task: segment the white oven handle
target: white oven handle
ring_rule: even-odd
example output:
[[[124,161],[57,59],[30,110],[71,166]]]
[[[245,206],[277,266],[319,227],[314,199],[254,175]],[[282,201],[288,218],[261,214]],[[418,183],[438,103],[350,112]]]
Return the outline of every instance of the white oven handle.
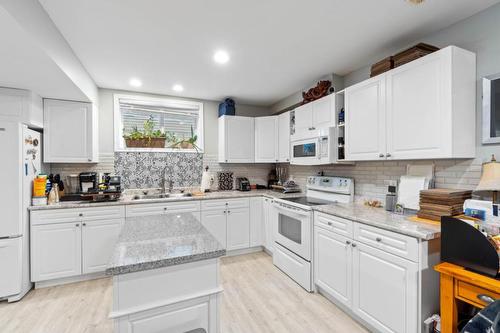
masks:
[[[274,203],[274,204],[277,209],[290,214],[298,215],[302,217],[308,217],[310,213],[308,210],[305,210],[288,205],[275,200]]]

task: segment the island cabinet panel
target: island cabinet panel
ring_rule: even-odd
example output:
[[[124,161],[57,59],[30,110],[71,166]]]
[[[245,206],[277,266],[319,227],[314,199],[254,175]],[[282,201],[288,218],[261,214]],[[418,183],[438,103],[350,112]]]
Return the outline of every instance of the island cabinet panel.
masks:
[[[250,213],[249,208],[237,208],[235,209],[229,209],[227,212],[227,250],[233,250],[244,249],[250,247]]]
[[[80,275],[82,271],[81,262],[81,222],[75,219],[73,222],[60,224],[38,225],[31,227],[31,280],[34,282]]]
[[[220,294],[222,290],[218,276],[219,264],[219,259],[206,260],[119,275],[115,275],[113,279],[113,309],[110,315],[115,321],[115,332],[124,333],[175,332],[185,332],[201,328],[210,333],[215,333],[219,331],[218,315],[219,311],[218,307]]]
[[[118,239],[119,234],[121,230],[123,219],[113,219],[106,221],[91,221],[82,223],[82,268],[83,274],[101,272],[105,270],[111,254]]]

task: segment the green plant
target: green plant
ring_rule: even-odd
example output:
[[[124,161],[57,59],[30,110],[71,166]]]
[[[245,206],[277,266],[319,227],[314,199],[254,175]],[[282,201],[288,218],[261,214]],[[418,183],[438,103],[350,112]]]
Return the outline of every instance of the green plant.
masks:
[[[193,126],[191,126],[191,135],[190,137],[186,139],[184,138],[180,140],[175,140],[173,144],[170,146],[173,148],[183,148],[183,146],[191,146],[197,151],[195,152],[199,152],[200,148],[200,147],[196,145],[197,140],[198,138],[196,134],[194,132]]]
[[[154,130],[155,124],[152,116],[150,116],[149,119],[144,122],[143,127],[143,131],[138,130],[137,126],[133,126],[132,131],[126,135],[126,132],[123,136],[124,139],[137,140],[148,139],[149,141],[153,138],[167,138],[167,133],[161,130]]]

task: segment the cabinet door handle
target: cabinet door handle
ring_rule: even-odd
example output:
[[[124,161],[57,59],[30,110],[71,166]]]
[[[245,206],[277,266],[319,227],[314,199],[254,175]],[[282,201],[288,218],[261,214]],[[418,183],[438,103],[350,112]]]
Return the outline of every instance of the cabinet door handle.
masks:
[[[83,213],[79,213],[79,216],[82,217],[83,217]]]
[[[380,158],[383,158],[385,155],[381,153],[379,155]]]
[[[77,224],[74,225],[77,227],[79,227],[81,225],[77,223]]]
[[[327,222],[328,226],[332,226],[332,222]]]
[[[86,223],[82,223],[82,226],[86,226]]]
[[[230,212],[232,211],[227,211],[228,214],[232,213]]]
[[[353,248],[357,246],[355,243],[352,243],[351,245]]]
[[[377,242],[381,242],[382,240],[382,238],[378,237],[376,239]]]
[[[162,208],[164,209],[165,212],[167,209],[167,207]]]
[[[351,243],[351,241],[347,240],[346,243],[348,245],[352,244]]]
[[[392,156],[389,152],[388,154],[387,152],[386,157],[391,157]]]

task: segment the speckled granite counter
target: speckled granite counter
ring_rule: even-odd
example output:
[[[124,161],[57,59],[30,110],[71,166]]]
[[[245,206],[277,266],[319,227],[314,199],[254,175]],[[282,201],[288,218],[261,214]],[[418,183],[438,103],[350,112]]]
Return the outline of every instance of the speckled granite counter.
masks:
[[[183,201],[202,200],[228,199],[233,198],[239,198],[263,196],[274,198],[305,196],[305,193],[295,193],[285,194],[270,190],[235,191],[218,191],[206,193],[202,196],[180,197],[153,199],[132,200],[132,196],[124,196],[118,201],[97,202],[79,201],[75,201],[61,202],[55,205],[35,206],[30,206],[29,210],[34,211],[38,210],[57,209],[92,207],[122,205],[169,202]]]
[[[183,214],[173,214],[157,216],[146,216],[134,218],[127,218],[111,259],[106,270],[106,275],[116,275],[153,269],[220,257],[225,255],[226,251],[222,246],[192,214],[187,213]]]
[[[416,222],[408,220],[408,216],[400,215],[394,213],[388,212],[383,208],[374,208],[368,207],[360,203],[343,204],[338,203],[336,204],[317,206],[313,207],[314,210],[328,214],[348,219],[357,222],[381,228],[425,240],[429,240],[439,238],[441,230],[440,226],[427,223]]]

